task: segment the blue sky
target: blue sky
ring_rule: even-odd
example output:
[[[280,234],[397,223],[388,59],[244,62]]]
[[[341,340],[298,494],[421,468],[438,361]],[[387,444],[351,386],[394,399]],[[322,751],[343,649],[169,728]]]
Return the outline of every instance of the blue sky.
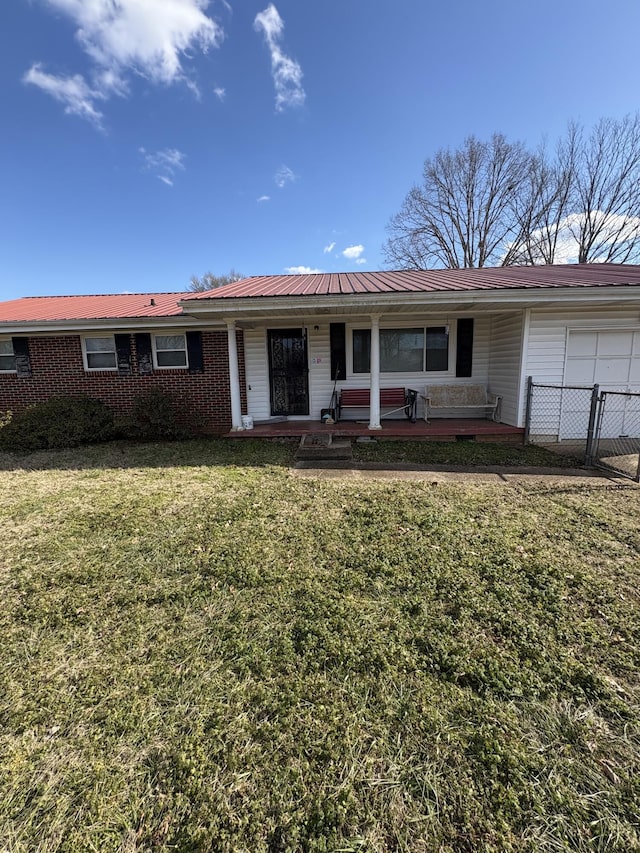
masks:
[[[603,116],[621,117],[640,108],[640,72],[637,65],[640,6],[636,0],[537,0],[536,4],[503,0],[431,2],[424,0],[210,0],[3,0],[0,9],[0,75],[2,191],[0,195],[0,300],[32,295],[187,289],[191,274],[224,273],[232,267],[249,276],[305,269],[332,271],[380,269],[386,225],[421,172],[423,161],[442,147],[458,146],[469,133],[485,139],[497,130],[532,145],[556,139],[571,118],[590,125]]]

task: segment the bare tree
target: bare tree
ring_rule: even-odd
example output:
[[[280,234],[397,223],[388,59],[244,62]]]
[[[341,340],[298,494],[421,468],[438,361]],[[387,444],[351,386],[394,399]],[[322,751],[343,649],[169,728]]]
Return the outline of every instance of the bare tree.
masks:
[[[495,134],[488,143],[471,136],[458,151],[442,150],[424,164],[422,185],[412,187],[397,215],[392,218],[389,228],[390,236],[385,247],[386,262],[391,266],[419,269],[433,267],[465,268],[510,263],[511,257],[520,251],[520,228],[515,201],[524,197],[524,188],[531,180],[531,172],[535,159],[521,143],[509,143],[502,134]]]
[[[566,238],[566,221],[571,209],[575,185],[576,163],[575,138],[570,133],[566,140],[561,140],[557,145],[554,159],[550,160],[545,149],[541,148],[533,159],[527,178],[521,189],[521,195],[514,199],[514,208],[519,230],[519,236],[512,251],[508,253],[508,262],[512,264],[549,264],[557,261],[565,248]]]
[[[196,292],[203,292],[215,289],[242,279],[245,276],[232,268],[227,274],[216,276],[209,271],[200,277],[193,275],[190,280],[189,290]]]
[[[640,256],[640,116],[636,114],[618,121],[602,118],[586,138],[582,129],[572,125],[569,132],[574,136],[579,164],[576,180],[574,210],[567,225],[578,244],[578,263],[594,261],[623,263]]]
[[[532,154],[519,143],[510,143],[499,134],[485,144],[471,136],[458,151],[441,151],[424,164],[422,184],[413,187],[389,225],[390,237],[384,248],[387,265],[403,268],[466,267],[493,265],[640,261],[640,118],[638,114],[618,120],[603,119],[589,132],[572,122],[550,157],[543,148]]]

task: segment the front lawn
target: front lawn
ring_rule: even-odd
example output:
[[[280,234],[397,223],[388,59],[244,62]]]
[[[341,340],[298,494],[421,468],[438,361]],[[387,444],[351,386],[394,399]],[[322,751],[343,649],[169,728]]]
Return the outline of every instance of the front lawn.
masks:
[[[459,484],[302,479],[290,474],[291,445],[205,441],[177,444],[117,445],[0,459],[0,850],[12,853],[173,851],[223,853],[356,853],[502,853],[506,851],[640,851],[640,488],[567,482],[567,486]]]
[[[448,441],[369,440],[353,443],[353,448],[355,464],[364,463],[435,465],[446,465],[470,467],[498,465],[502,466],[569,467],[580,467],[584,461],[578,457],[553,452],[540,446],[482,442],[470,440]]]

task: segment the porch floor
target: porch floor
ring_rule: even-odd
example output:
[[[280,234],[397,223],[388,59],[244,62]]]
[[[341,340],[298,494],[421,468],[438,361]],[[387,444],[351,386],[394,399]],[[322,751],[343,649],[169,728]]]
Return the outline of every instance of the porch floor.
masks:
[[[334,438],[356,438],[362,436],[368,436],[372,438],[447,441],[466,439],[487,442],[522,444],[524,436],[524,429],[483,419],[437,419],[426,423],[423,419],[412,423],[408,419],[400,420],[387,419],[382,421],[382,430],[369,430],[367,421],[341,421],[337,424],[327,425],[314,420],[289,420],[278,423],[256,424],[253,429],[229,432],[226,437],[237,439],[270,438],[294,438],[312,434],[329,434]]]

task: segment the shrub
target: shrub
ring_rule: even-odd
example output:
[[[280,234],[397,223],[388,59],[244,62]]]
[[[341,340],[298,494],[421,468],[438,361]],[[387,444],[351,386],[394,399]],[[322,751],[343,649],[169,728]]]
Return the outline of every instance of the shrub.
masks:
[[[0,449],[12,451],[28,451],[52,448],[74,447],[83,444],[100,442],[111,439],[114,434],[112,413],[102,401],[84,396],[62,396],[49,398],[46,402],[35,404],[13,416],[0,430]]]
[[[170,440],[185,436],[185,430],[180,427],[177,414],[178,408],[176,403],[172,396],[158,388],[153,387],[135,399],[132,416],[119,424],[120,430],[127,438],[146,440]]]

